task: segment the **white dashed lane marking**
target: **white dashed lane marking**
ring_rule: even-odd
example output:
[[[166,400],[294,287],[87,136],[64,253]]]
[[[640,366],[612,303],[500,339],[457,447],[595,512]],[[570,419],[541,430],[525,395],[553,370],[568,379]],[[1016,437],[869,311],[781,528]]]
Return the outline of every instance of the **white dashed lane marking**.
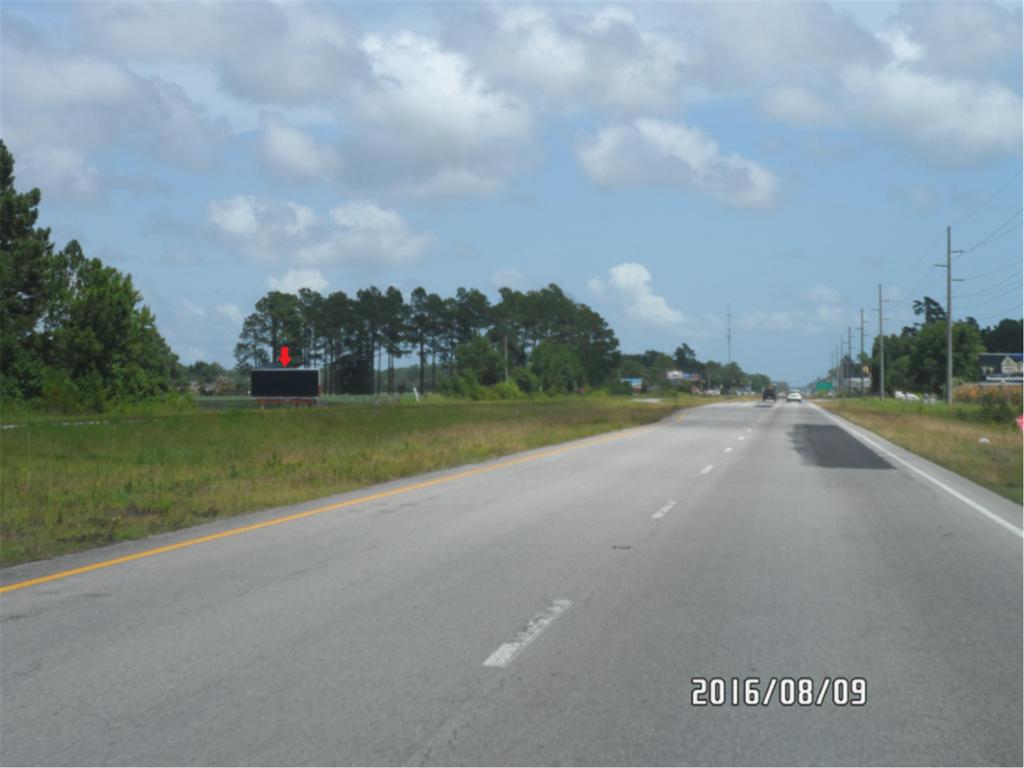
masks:
[[[527,625],[507,642],[503,644],[490,656],[484,661],[483,666],[503,668],[507,666],[555,620],[571,607],[571,601],[564,599],[556,599],[540,613],[533,617]]]
[[[652,515],[652,519],[659,519],[663,518],[668,511],[676,504],[676,501],[672,500],[668,502]]]

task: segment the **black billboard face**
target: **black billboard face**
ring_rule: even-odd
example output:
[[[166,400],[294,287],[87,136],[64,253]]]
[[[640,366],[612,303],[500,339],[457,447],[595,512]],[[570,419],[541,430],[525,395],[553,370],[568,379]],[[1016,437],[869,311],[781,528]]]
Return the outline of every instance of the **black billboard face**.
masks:
[[[319,393],[319,372],[314,369],[257,369],[251,371],[251,397],[293,397],[310,398],[317,397]]]

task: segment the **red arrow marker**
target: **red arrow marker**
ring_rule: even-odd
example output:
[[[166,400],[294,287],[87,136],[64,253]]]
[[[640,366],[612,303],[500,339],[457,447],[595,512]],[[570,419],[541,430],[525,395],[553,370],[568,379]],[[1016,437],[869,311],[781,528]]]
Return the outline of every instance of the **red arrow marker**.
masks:
[[[280,361],[284,367],[287,367],[291,360],[292,359],[289,354],[288,346],[282,346],[279,358]]]

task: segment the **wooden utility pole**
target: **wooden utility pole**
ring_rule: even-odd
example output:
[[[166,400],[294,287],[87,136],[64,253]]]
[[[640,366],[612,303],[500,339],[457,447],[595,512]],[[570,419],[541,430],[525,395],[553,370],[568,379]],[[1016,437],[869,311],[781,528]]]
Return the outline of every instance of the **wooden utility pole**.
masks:
[[[863,398],[864,394],[864,340],[864,311],[862,307],[860,311],[860,353],[858,362],[860,370],[860,393]]]
[[[947,226],[947,261],[946,265],[947,275],[947,282],[946,353],[946,401],[948,405],[952,404],[953,359],[952,336],[952,269],[951,226]]]
[[[879,391],[880,400],[885,398],[885,392],[884,338],[883,321],[883,305],[884,301],[882,297],[882,285],[878,284],[878,291],[879,335],[879,374],[880,378]]]
[[[951,226],[947,226],[947,260],[945,265],[935,265],[939,266],[945,266],[947,273],[946,335],[946,390],[945,397],[947,404],[952,404],[953,360],[953,348],[952,337],[953,325],[952,302],[952,282],[956,281],[952,277],[952,253],[963,253],[962,249],[955,251],[951,248]]]

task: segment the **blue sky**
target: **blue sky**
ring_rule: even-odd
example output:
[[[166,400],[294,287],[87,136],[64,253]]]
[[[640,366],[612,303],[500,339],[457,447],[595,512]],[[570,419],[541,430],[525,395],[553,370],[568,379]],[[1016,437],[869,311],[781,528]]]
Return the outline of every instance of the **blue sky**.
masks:
[[[131,274],[181,360],[230,362],[242,318],[270,288],[354,291],[371,284],[452,294],[458,286],[532,288],[554,282],[607,317],[628,353],[689,343],[702,358],[726,359],[726,314],[732,313],[732,357],[746,369],[803,384],[826,370],[835,344],[865,309],[867,344],[877,330],[877,285],[883,284],[890,330],[912,322],[911,301],[926,294],[944,299],[945,226],[953,225],[954,249],[980,245],[957,259],[954,313],[987,323],[1021,315],[1022,8],[1020,4],[519,4],[40,3],[3,5],[3,137],[15,155],[18,187],[43,189],[42,219],[58,243],[77,237],[87,252]]]

